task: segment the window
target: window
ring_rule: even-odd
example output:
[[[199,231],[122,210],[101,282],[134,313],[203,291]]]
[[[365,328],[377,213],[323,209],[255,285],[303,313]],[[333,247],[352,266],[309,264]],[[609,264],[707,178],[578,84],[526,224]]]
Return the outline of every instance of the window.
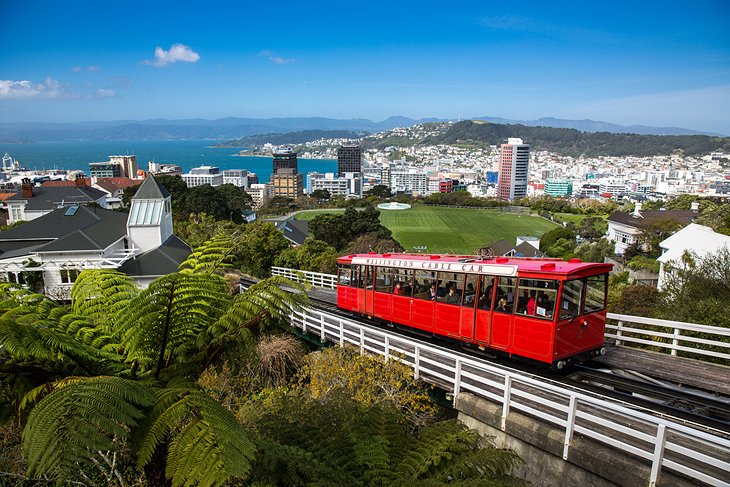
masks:
[[[12,219],[15,221],[22,220],[22,212],[21,208],[16,207],[12,207],[11,212],[12,210]]]
[[[413,293],[413,271],[404,269],[393,268],[393,278],[394,282],[393,293],[399,295],[406,297],[411,297]]]
[[[462,305],[466,307],[473,307],[475,302],[478,276],[473,274],[466,274],[466,281],[464,293],[463,303]]]
[[[584,313],[588,313],[603,310],[606,306],[607,274],[597,276],[591,276],[586,279],[586,295],[584,307]]]
[[[61,282],[66,284],[70,283],[74,283],[80,272],[78,269],[72,268],[64,268],[60,270],[61,278]]]
[[[352,270],[350,265],[340,265],[338,271],[338,284],[345,286],[351,286],[351,274]]]
[[[464,289],[464,274],[456,273],[439,272],[438,276],[440,280],[438,292],[438,300],[447,304],[460,305],[462,301],[462,296]]]
[[[391,292],[393,287],[393,269],[388,267],[375,267],[376,275],[376,291],[381,292]]]
[[[573,280],[564,282],[560,306],[559,317],[561,320],[574,318],[580,314],[582,293],[583,293],[583,280]]]
[[[519,288],[520,298],[518,299],[517,312],[522,314],[526,314],[537,318],[548,319],[552,319],[554,315],[554,310],[557,297],[558,281],[548,280],[526,279],[519,279]]]
[[[514,308],[515,298],[515,291],[517,282],[517,278],[507,277],[501,277],[495,280],[497,286],[494,309],[495,312],[504,313],[512,313]]]
[[[438,295],[438,282],[435,272],[427,271],[422,271],[416,270],[415,274],[414,293],[413,297],[421,299],[434,300]]]

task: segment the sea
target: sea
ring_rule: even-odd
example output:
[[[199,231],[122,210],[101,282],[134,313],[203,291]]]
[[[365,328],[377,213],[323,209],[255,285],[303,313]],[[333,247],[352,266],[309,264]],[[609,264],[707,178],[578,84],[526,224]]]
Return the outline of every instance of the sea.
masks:
[[[218,166],[221,171],[229,169],[244,169],[257,174],[260,182],[269,182],[272,170],[272,157],[237,156],[240,149],[232,148],[212,148],[218,141],[87,141],[65,142],[42,142],[22,144],[0,143],[0,156],[7,153],[19,162],[21,166],[30,170],[48,170],[52,169],[81,170],[88,174],[90,162],[106,162],[109,155],[136,155],[137,164],[140,169],[146,170],[148,161],[177,164],[187,173],[191,168],[203,165]],[[337,160],[307,159],[298,159],[298,171],[306,175],[309,172],[335,172],[337,168]]]

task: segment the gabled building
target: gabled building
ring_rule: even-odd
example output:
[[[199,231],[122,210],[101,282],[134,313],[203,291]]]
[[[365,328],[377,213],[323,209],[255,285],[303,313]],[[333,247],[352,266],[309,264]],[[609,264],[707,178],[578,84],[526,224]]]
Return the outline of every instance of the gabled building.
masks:
[[[98,189],[88,186],[86,178],[78,178],[72,186],[34,186],[30,179],[26,178],[22,180],[21,191],[4,201],[8,211],[8,223],[12,224],[18,221],[28,221],[36,219],[57,209],[77,205],[96,204],[105,209],[107,205],[107,193]]]
[[[147,177],[133,197],[129,215],[92,206],[73,205],[57,209],[24,224],[0,233],[0,276],[9,281],[23,283],[29,273],[42,272],[43,292],[57,299],[68,299],[70,290],[78,274],[84,269],[117,269],[131,276],[139,286],[145,287],[155,278],[175,271],[191,252],[187,244],[173,234],[170,194],[151,177]]]
[[[502,239],[491,244],[487,247],[480,249],[479,253],[485,255],[515,257],[526,257],[537,258],[546,256],[543,252],[539,250],[540,239],[536,237],[527,236],[517,237],[514,245],[506,240]]]
[[[683,256],[686,251],[693,253],[695,257],[703,257],[711,253],[716,252],[724,248],[730,249],[730,236],[714,232],[711,228],[697,224],[691,223],[666,239],[659,244],[663,253],[657,260],[660,264],[659,278],[657,287],[661,291],[671,271],[671,264],[680,263]]]
[[[698,212],[696,208],[689,210],[676,210],[666,211],[662,210],[642,211],[641,204],[637,202],[634,212],[630,213],[622,212],[615,212],[607,218],[608,226],[607,238],[615,243],[615,254],[623,255],[627,248],[632,245],[639,243],[643,230],[651,225],[664,220],[671,220],[682,226],[686,226],[690,223],[698,216]]]

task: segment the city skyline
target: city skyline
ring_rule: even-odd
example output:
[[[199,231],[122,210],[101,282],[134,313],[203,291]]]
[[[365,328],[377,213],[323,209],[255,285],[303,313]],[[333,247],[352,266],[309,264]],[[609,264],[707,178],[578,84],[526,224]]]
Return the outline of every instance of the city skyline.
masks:
[[[447,10],[437,3],[370,4],[367,9],[332,3],[313,8],[305,5],[245,5],[218,3],[203,10],[184,5],[149,5],[134,1],[109,5],[86,2],[67,4],[43,1],[31,5],[14,0],[1,4],[0,12],[10,30],[0,49],[0,121],[79,121],[166,118],[281,117],[314,116],[381,120],[391,116],[458,118],[488,116],[521,119],[548,117],[600,120],[625,125],[675,126],[730,135],[730,37],[725,26],[730,17],[730,4],[705,0],[691,5],[680,2],[612,3],[610,7],[572,2],[558,6],[527,1],[521,8],[472,2]]]

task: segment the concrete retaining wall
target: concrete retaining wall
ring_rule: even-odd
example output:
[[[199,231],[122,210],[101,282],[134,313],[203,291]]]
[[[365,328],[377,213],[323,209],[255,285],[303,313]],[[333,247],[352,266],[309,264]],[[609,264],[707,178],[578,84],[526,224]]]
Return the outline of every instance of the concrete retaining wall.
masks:
[[[650,465],[579,435],[574,435],[567,462],[562,459],[564,431],[553,426],[517,412],[511,411],[507,418],[505,432],[500,429],[502,407],[469,393],[462,392],[454,399],[454,407],[459,413],[459,420],[489,439],[497,448],[512,449],[526,462],[512,473],[538,487],[560,486],[564,487],[577,486],[606,487],[615,485],[629,487],[649,485]],[[698,485],[663,471],[656,485],[663,486],[681,486]]]

